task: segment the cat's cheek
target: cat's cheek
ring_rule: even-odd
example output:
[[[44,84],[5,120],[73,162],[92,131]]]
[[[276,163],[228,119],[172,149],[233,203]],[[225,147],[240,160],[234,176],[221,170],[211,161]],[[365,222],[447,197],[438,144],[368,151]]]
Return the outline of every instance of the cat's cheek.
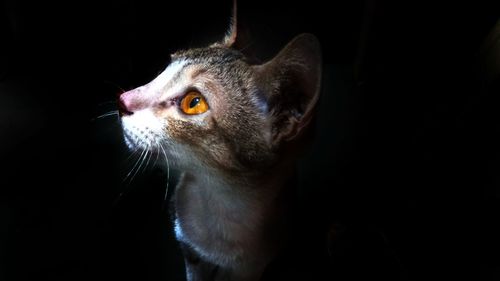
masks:
[[[186,170],[190,170],[197,169],[209,157],[210,153],[206,151],[203,147],[205,147],[205,142],[211,137],[207,131],[191,121],[183,120],[171,117],[166,119],[164,130],[165,141],[170,144],[165,148],[172,157],[172,158],[176,159],[177,167]]]

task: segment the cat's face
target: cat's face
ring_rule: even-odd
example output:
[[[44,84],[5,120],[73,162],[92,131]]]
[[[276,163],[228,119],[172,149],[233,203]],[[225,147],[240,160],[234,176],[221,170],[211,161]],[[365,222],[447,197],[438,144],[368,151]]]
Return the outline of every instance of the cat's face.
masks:
[[[304,58],[299,58],[297,43],[291,42],[292,57],[285,51],[285,58],[281,53],[273,60],[263,65],[249,65],[241,53],[231,48],[217,44],[210,47],[179,52],[172,56],[172,61],[164,71],[150,83],[122,94],[119,101],[125,141],[131,150],[154,150],[166,154],[171,163],[182,170],[196,170],[202,168],[230,171],[244,171],[266,166],[275,161],[281,142],[292,140],[307,123],[310,118],[306,118],[317,100],[319,77],[318,66],[308,67]],[[314,74],[311,80],[304,76],[302,69]],[[306,87],[313,87],[313,94],[304,93]],[[317,43],[314,38],[308,37],[309,45]],[[315,57],[314,64],[318,64],[319,59]]]
[[[122,109],[122,122],[126,143],[132,149],[165,150],[171,160],[182,169],[198,169],[200,164],[226,169],[240,169],[249,164],[260,162],[271,156],[271,128],[266,98],[256,85],[253,68],[244,62],[240,53],[226,48],[211,47],[203,49],[197,49],[174,54],[172,62],[157,78],[143,86],[122,94],[120,98]]]

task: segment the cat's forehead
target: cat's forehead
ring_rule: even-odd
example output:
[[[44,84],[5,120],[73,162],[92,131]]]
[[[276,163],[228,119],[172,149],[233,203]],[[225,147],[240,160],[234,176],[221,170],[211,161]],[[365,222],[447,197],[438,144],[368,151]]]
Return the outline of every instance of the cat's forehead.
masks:
[[[210,46],[212,47],[192,49],[177,52],[172,55],[172,60],[166,72],[170,72],[179,71],[174,77],[183,78],[185,83],[193,83],[195,77],[203,77],[197,81],[202,81],[205,77],[205,81],[209,81],[212,86],[217,85],[227,90],[233,90],[245,88],[251,88],[252,80],[252,73],[250,70],[250,66],[241,52],[229,48],[214,46]],[[174,78],[172,84],[179,80]]]
[[[209,47],[205,48],[199,48],[179,51],[171,55],[173,61],[180,60],[186,61],[189,64],[215,65],[229,64],[239,60],[245,59],[241,52],[229,48],[215,47]]]

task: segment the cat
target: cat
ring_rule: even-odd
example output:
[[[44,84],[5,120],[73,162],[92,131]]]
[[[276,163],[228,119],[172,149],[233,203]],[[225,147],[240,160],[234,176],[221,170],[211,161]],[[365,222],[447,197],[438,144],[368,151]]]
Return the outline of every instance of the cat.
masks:
[[[288,184],[294,174],[297,157],[307,143],[314,123],[315,109],[320,93],[322,62],[319,42],[313,34],[301,34],[294,38],[272,59],[262,64],[253,64],[238,48],[236,16],[234,12],[231,27],[223,40],[206,47],[179,51],[171,55],[171,62],[163,72],[147,84],[121,94],[118,101],[125,143],[133,150],[162,151],[170,165],[182,173],[171,200],[174,231],[184,256],[187,281],[218,280],[247,281],[260,280],[265,269],[285,245],[291,204],[287,193],[292,192]]]

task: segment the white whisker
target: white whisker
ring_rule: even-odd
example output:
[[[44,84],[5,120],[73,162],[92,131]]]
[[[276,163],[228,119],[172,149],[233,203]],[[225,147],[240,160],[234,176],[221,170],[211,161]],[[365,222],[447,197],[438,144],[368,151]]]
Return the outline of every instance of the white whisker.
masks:
[[[146,158],[149,153],[149,148],[148,146],[145,150],[146,153],[145,153],[141,159],[139,167],[137,168],[130,180],[131,183],[135,177],[140,170],[142,166],[143,165]]]
[[[139,157],[136,161],[133,167],[132,168],[123,180],[122,182],[125,182],[129,177],[139,163],[143,156],[147,151],[148,150],[143,150]],[[129,184],[131,182],[130,180]]]
[[[98,119],[99,119],[111,116],[119,116],[119,114],[118,110],[114,110],[109,112],[108,112],[92,119],[91,120],[92,122]]]
[[[140,150],[133,150],[128,157],[124,160],[122,161],[127,162],[131,159],[129,158],[132,158],[133,156],[137,156],[137,154],[138,154]]]
[[[140,155],[138,159],[136,160],[134,165],[132,168],[122,181],[123,184],[127,179],[128,179],[131,174],[136,168],[142,158],[146,152],[146,150],[143,150]],[[132,177],[125,188],[125,190],[121,192],[115,200],[113,204],[115,206],[122,198],[122,197],[130,191],[130,189],[129,187],[133,179]],[[138,153],[138,150],[134,150],[128,157],[127,160],[133,156],[133,155]]]
[[[145,171],[149,166],[150,161],[152,157],[153,152],[152,151],[148,151],[150,152],[149,154],[149,158],[148,156],[147,162],[144,168]],[[152,146],[148,147],[151,148],[151,147]]]
[[[156,157],[154,162],[153,163],[153,167],[155,167],[159,158],[160,152],[160,144],[158,140],[156,139],[155,138],[154,147],[156,153]]]
[[[126,91],[116,83],[109,80],[103,80],[103,82],[107,83],[116,87],[120,90],[123,92],[121,93],[125,93]]]
[[[167,165],[167,182],[166,189],[164,197],[163,205],[163,209],[167,200],[169,186],[170,178],[170,167],[168,157],[162,144],[160,144],[160,147],[162,151],[166,161]]]
[[[156,157],[154,162],[153,163],[153,167],[155,167],[159,158],[160,150],[159,152],[159,148],[157,145],[156,150]]]

